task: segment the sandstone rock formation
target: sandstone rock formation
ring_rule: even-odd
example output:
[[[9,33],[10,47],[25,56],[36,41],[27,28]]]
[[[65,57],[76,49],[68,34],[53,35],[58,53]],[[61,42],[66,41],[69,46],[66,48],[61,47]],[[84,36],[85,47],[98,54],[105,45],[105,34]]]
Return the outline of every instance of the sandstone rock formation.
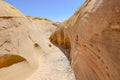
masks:
[[[61,51],[56,47],[57,46],[62,50],[69,59],[72,67],[74,70],[77,80],[120,80],[120,61],[119,63],[120,57],[120,0],[87,0],[85,4],[71,17],[67,20],[61,23],[54,23],[51,21],[45,19],[41,19],[30,17],[25,16],[15,8],[4,1],[0,0],[0,80],[75,80],[75,77],[71,68],[68,61]],[[49,36],[51,41],[56,45],[54,46],[49,40]],[[56,28],[56,30],[51,36],[51,34]]]
[[[75,77],[67,59],[61,51],[56,47],[50,43],[49,38],[50,35],[56,27],[51,23],[54,23],[50,21],[45,19],[43,20],[36,19],[24,16],[24,15],[15,8],[7,3],[3,1],[0,1],[0,80],[75,80]]]
[[[52,34],[50,38],[52,42],[63,48],[65,48],[70,49],[70,53],[66,54],[69,55],[70,55],[71,63],[71,65],[74,70],[77,80],[120,80],[120,0],[87,0],[85,4],[70,18],[64,22],[59,24],[60,27],[56,29],[56,31]]]

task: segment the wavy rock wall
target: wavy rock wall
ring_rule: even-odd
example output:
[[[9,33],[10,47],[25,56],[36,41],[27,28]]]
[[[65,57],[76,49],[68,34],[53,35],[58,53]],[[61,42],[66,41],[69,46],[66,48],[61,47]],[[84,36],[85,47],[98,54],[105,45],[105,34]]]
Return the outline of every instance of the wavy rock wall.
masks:
[[[55,32],[51,35],[50,39],[53,43],[57,44],[60,48],[65,48],[66,46],[66,51],[69,47],[71,53],[67,53],[67,54],[71,60],[71,65],[74,70],[77,80],[120,80],[120,1],[118,0],[87,0],[83,6],[79,9],[78,10],[74,15],[64,22],[59,24],[59,28],[57,28]]]

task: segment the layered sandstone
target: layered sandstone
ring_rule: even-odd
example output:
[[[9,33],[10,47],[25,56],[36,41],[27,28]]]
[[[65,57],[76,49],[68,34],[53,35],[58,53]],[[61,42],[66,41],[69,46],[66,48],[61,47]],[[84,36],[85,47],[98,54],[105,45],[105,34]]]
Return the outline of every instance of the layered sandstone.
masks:
[[[87,0],[85,4],[79,9],[78,10],[74,15],[64,22],[59,24],[60,27],[52,34],[50,38],[53,43],[57,44],[60,48],[64,48],[65,50],[65,46],[67,51],[68,47],[70,49],[70,53],[67,53],[67,55],[70,55],[71,63],[71,65],[74,70],[77,80],[120,80],[120,55],[120,1],[118,0]]]

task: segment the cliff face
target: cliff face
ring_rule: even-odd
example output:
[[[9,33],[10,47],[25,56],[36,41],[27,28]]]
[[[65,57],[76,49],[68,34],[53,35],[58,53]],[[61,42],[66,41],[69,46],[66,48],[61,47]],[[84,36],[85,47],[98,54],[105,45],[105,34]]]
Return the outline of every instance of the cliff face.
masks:
[[[67,55],[70,55],[71,63],[71,65],[74,70],[77,80],[120,80],[120,55],[120,1],[118,0],[87,0],[85,4],[70,18],[64,22],[59,25],[60,27],[52,34],[50,38],[52,42],[57,43],[57,46],[58,44],[61,49],[61,47],[63,48],[64,46],[70,49],[70,53],[67,53]]]

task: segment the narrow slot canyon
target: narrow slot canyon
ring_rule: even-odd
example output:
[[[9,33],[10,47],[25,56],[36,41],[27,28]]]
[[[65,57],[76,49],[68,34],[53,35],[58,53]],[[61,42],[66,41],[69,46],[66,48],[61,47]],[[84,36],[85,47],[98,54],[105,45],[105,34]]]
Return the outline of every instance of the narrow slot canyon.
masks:
[[[48,19],[44,18],[34,17],[30,16],[26,16],[7,2],[0,0],[0,80],[120,80],[120,61],[119,63],[120,57],[120,0],[88,0],[75,12],[73,16],[63,22],[54,22]]]

